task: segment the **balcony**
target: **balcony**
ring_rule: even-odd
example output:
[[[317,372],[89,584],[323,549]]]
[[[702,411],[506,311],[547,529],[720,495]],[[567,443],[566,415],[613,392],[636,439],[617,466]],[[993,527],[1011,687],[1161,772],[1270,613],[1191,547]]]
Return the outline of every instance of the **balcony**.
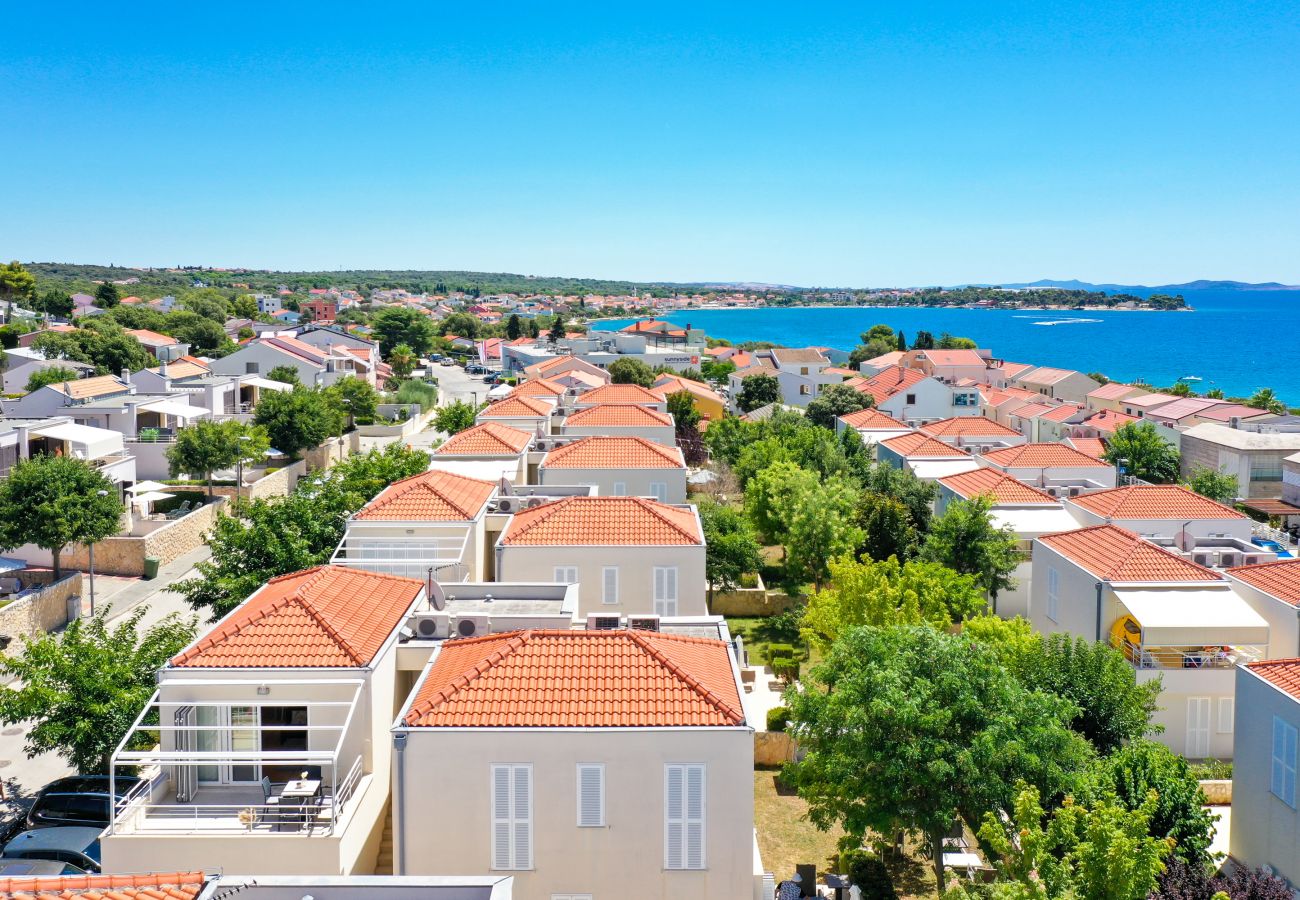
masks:
[[[1154,647],[1135,645],[1113,634],[1110,641],[1112,646],[1121,651],[1127,660],[1137,669],[1228,669],[1262,658],[1267,648],[1244,646]]]

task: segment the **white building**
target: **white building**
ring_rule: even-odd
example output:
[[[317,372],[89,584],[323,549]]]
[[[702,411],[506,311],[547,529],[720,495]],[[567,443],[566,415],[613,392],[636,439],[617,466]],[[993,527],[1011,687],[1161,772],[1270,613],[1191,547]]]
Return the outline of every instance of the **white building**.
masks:
[[[429,468],[448,471],[480,479],[497,480],[503,477],[515,484],[528,484],[528,453],[536,439],[535,432],[524,431],[495,421],[486,421],[454,435],[434,451]]]
[[[884,369],[864,381],[852,379],[846,383],[860,392],[872,396],[875,408],[912,427],[957,416],[979,416],[982,404],[981,395],[977,387],[953,385],[926,375],[918,369],[894,367]]]
[[[914,432],[882,441],[876,445],[876,457],[881,463],[910,471],[919,479],[933,481],[948,476],[980,468],[976,458],[970,454],[920,432]]]
[[[643,406],[632,404],[603,404],[578,410],[565,417],[561,422],[559,433],[565,437],[606,436],[639,437],[672,447],[676,447],[676,432],[672,415]]]
[[[511,396],[494,403],[481,410],[476,417],[476,423],[493,422],[523,431],[541,435],[549,434],[552,413],[556,404],[540,397],[518,396]]]
[[[1275,562],[1227,569],[1224,574],[1234,583],[1237,592],[1269,625],[1269,642],[1267,657],[1273,659],[1300,658],[1300,560],[1284,559]]]
[[[1029,443],[982,454],[979,458],[981,465],[997,469],[1058,497],[1077,496],[1082,493],[1116,487],[1117,473],[1115,467],[1064,444],[1054,443]]]
[[[969,416],[957,416],[921,425],[918,430],[938,440],[960,449],[984,452],[1010,446],[1016,446],[1026,442],[1025,436],[1011,428],[981,415]]]
[[[684,504],[686,500],[686,482],[687,468],[680,450],[639,437],[592,436],[564,444],[546,454],[538,468],[538,484],[543,486],[582,484],[595,486],[600,496],[632,496],[651,497],[666,504]]]
[[[868,408],[837,417],[836,426],[837,433],[851,428],[857,432],[867,447],[872,449],[879,442],[911,433],[911,428],[874,408]]]

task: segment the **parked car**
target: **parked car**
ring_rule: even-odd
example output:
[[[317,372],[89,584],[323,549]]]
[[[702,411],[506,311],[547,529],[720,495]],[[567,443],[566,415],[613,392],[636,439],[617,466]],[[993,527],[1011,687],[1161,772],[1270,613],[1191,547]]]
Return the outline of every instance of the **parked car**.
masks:
[[[100,869],[100,835],[104,829],[97,827],[74,826],[39,828],[22,833],[6,844],[0,858],[8,860],[47,860],[71,864],[87,872],[98,873]]]
[[[71,864],[52,860],[38,859],[8,859],[0,858],[0,878],[19,877],[58,876],[85,874],[85,870]]]
[[[440,360],[440,365],[445,366],[453,366],[456,364],[455,360],[449,357],[447,357]]]
[[[78,775],[59,779],[46,785],[37,795],[27,815],[26,826],[32,829],[59,826],[95,826],[101,829],[109,825],[111,809],[109,790],[110,782],[108,776],[92,775],[88,776]],[[114,782],[117,798],[123,797],[141,781],[135,776],[118,776]]]

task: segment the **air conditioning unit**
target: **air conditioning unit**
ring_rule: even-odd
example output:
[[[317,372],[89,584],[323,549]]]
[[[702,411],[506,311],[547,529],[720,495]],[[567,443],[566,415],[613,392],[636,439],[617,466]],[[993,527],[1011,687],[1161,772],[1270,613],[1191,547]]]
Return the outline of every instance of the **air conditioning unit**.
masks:
[[[1061,489],[1055,486],[1045,486],[1044,491],[1049,495],[1055,498],[1059,498],[1061,495]]]
[[[523,503],[523,509],[531,509],[541,505],[545,501],[544,498],[538,497],[528,497]]]
[[[442,639],[447,637],[449,633],[450,616],[445,613],[426,614],[416,614],[412,619],[411,626],[418,639]]]
[[[1082,488],[1077,486],[1072,486],[1069,488],[1068,495],[1070,497],[1076,497],[1080,495]]]
[[[1221,551],[1219,554],[1219,565],[1222,567],[1234,567],[1242,564],[1242,553],[1235,551]]]
[[[512,498],[498,498],[495,502],[495,512],[508,513],[516,510],[518,501]]]
[[[460,615],[450,619],[449,626],[449,636],[455,638],[465,638],[482,636],[490,633],[490,617],[486,615]]]
[[[1213,567],[1216,554],[1208,551],[1195,551],[1191,554],[1193,563],[1207,567]]]
[[[657,615],[639,615],[628,617],[627,621],[629,630],[637,630],[657,632],[660,630],[660,617]]]
[[[587,618],[586,631],[618,630],[621,626],[621,621],[619,616],[615,614],[589,614]]]
[[[1267,557],[1261,554],[1245,553],[1242,557],[1241,565],[1256,565],[1261,564],[1267,561]]]

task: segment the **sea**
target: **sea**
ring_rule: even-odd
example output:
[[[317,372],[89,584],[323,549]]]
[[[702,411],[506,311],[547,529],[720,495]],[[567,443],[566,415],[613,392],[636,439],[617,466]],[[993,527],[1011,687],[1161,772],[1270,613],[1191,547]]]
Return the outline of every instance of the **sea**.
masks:
[[[1183,378],[1199,394],[1218,387],[1228,396],[1248,396],[1262,387],[1270,387],[1290,406],[1300,405],[1300,290],[1182,292],[1193,311],[1084,311],[868,307],[840,307],[680,310],[661,316],[674,323],[704,330],[709,336],[734,342],[768,341],[788,346],[823,346],[850,351],[859,341],[859,335],[878,322],[902,331],[910,343],[918,330],[968,337],[1000,358],[1018,362],[1102,373],[1112,380],[1143,380],[1163,387]],[[634,319],[597,320],[595,329],[619,329]]]

